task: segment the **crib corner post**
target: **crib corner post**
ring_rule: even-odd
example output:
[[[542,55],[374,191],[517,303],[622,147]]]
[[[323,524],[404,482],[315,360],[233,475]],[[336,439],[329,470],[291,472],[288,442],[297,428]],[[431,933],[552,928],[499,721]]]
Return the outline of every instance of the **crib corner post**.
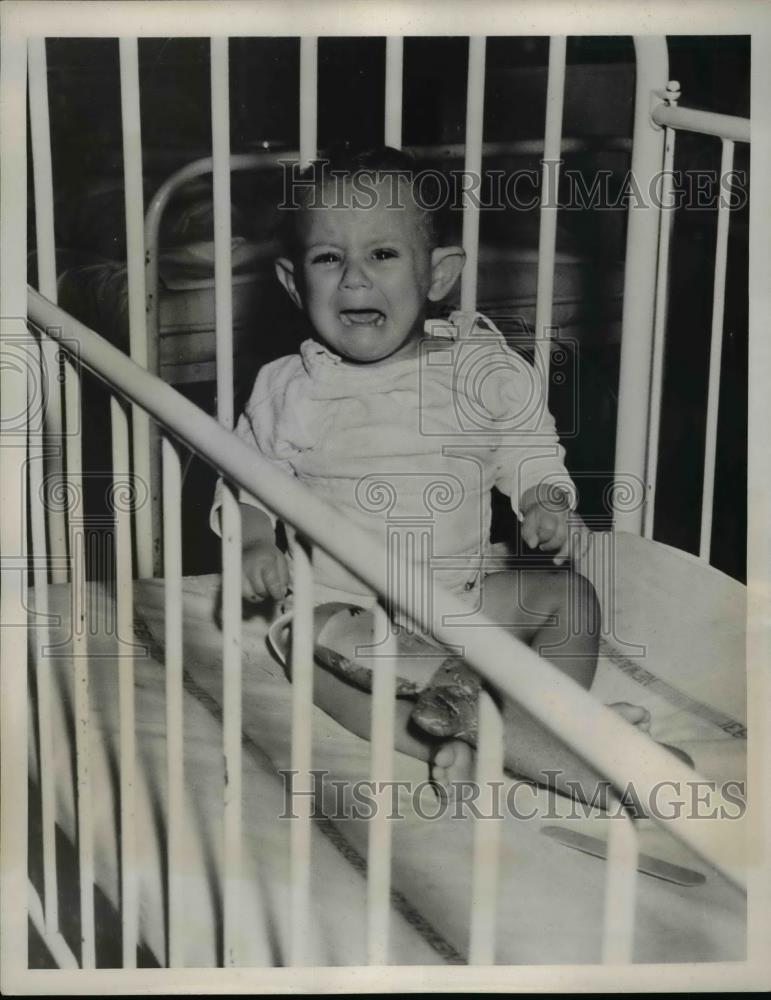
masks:
[[[636,36],[634,40],[637,62],[633,148],[630,172],[631,193],[628,214],[621,352],[619,378],[619,396],[614,471],[617,478],[621,474],[635,477],[647,485],[646,453],[649,418],[659,229],[660,205],[651,194],[655,189],[655,177],[662,167],[665,135],[652,119],[650,102],[653,94],[665,92],[669,77],[666,38]],[[644,503],[629,509],[614,508],[615,527],[637,534],[642,534]]]

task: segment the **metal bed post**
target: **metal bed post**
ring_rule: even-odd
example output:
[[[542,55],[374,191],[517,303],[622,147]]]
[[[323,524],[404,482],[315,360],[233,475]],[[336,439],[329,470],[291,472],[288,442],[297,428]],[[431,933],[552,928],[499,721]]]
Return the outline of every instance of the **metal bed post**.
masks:
[[[547,81],[545,129],[542,169],[537,273],[535,355],[536,368],[542,378],[544,393],[548,394],[551,347],[553,294],[557,223],[559,199],[559,184],[566,61],[566,37],[556,36],[550,39]]]
[[[43,886],[45,938],[57,935],[59,928],[58,899],[58,876],[56,864],[56,801],[54,783],[54,755],[52,721],[52,693],[51,664],[43,652],[50,644],[48,585],[48,562],[46,544],[46,506],[44,500],[44,446],[46,422],[43,406],[29,405],[27,412],[29,422],[28,435],[29,475],[28,488],[31,533],[30,538],[33,562],[34,609],[36,619],[32,623],[31,637],[35,650],[35,674],[38,704],[39,756],[38,766],[41,795],[41,816],[43,851]],[[40,404],[44,403],[41,384],[44,371],[43,349],[41,344],[39,367],[31,365],[28,371],[28,398],[31,404],[38,393]],[[30,333],[30,360],[34,362],[35,342]]]
[[[87,969],[95,968],[94,861],[94,841],[91,781],[91,732],[89,682],[89,662],[87,636],[87,588],[85,558],[85,542],[83,530],[70,532],[71,557],[70,602],[70,617],[72,632],[77,790],[77,828],[80,900],[81,966]],[[83,519],[84,507],[80,421],[82,417],[80,369],[68,358],[65,362],[65,409],[67,484],[75,498],[69,514],[78,513]]]
[[[291,755],[292,787],[301,792],[296,803],[298,814],[291,822],[290,837],[290,964],[294,967],[307,965],[308,956],[311,900],[311,790],[313,674],[313,581],[310,557],[293,529],[289,533],[293,564],[294,609],[291,658],[292,680],[292,736]],[[317,38],[303,38],[300,42],[300,165],[305,166],[316,157],[317,75]]]
[[[604,902],[602,958],[603,964],[630,964],[633,960],[635,905],[639,843],[635,821],[624,806],[615,815],[608,818],[608,847]],[[621,805],[615,797],[611,795],[611,803]]]
[[[224,821],[223,950],[225,967],[238,965],[238,941],[243,931],[240,914],[242,835],[242,663],[241,636],[242,607],[241,560],[241,516],[235,493],[227,486],[223,492],[222,523],[222,632],[224,791]]]
[[[660,425],[661,412],[668,299],[669,251],[673,221],[674,207],[672,203],[673,185],[673,168],[676,136],[674,128],[665,129],[665,144],[663,170],[658,190],[662,212],[659,236],[652,358],[651,389],[646,461],[648,484],[648,494],[644,508],[643,534],[647,538],[653,539]],[[675,80],[667,84],[666,99],[670,105],[675,105],[680,95],[679,86]]]
[[[38,282],[38,290],[53,302],[57,302],[57,282],[54,221],[53,188],[46,50],[45,38],[28,41],[30,142],[32,154]],[[62,396],[59,376],[61,372],[60,353],[48,338],[42,338],[44,384],[41,390],[48,395],[46,402],[46,428],[48,441],[40,441],[46,454],[40,456],[52,483],[63,482],[63,439]],[[65,509],[54,503],[49,503],[46,510],[49,536],[48,550],[51,556],[50,576],[52,584],[66,582],[67,529]]]
[[[503,720],[499,709],[489,692],[481,690],[478,713],[478,736],[475,778],[480,789],[479,804],[481,818],[475,818],[472,865],[472,885],[470,914],[469,965],[491,965],[495,963],[499,882],[500,848],[503,816],[497,792],[503,786]]]
[[[229,64],[227,37],[212,37],[210,41],[211,57],[210,73],[211,81],[211,101],[215,268],[215,325],[217,400],[217,418],[224,426],[231,429],[234,425],[233,400],[233,334],[231,224],[230,143]]]
[[[646,457],[656,280],[660,212],[657,205],[649,201],[650,181],[661,168],[664,148],[664,132],[651,118],[652,100],[660,99],[668,79],[668,56],[665,38],[636,36],[634,40],[637,68],[631,173],[636,187],[642,194],[645,205],[630,205],[628,212],[617,423],[614,467],[616,476],[632,477],[647,485]],[[642,534],[644,498],[640,506],[614,502],[615,528]]]
[[[485,37],[470,37],[469,41],[463,199],[462,245],[466,255],[466,261],[461,277],[460,305],[463,312],[474,312],[476,308],[477,291],[480,211],[479,194],[481,184],[486,42]],[[477,194],[476,200],[472,195],[475,190]]]
[[[392,863],[392,833],[388,782],[393,778],[394,733],[396,698],[395,684],[397,651],[396,638],[389,618],[380,606],[374,608],[376,629],[387,637],[381,651],[372,662],[373,689],[372,694],[370,776],[375,789],[376,812],[369,822],[367,863],[368,959],[369,965],[385,965],[389,963],[390,898]]]
[[[132,635],[133,605],[131,527],[132,488],[130,473],[129,423],[121,402],[113,394],[111,403],[113,485],[110,498],[115,517],[115,561],[116,641],[118,656],[120,732],[119,769],[120,807],[120,850],[122,943],[124,968],[135,969],[138,938],[138,879],[136,854],[135,803],[136,748],[135,721],[134,657],[131,649],[122,647],[125,639]]]
[[[733,140],[724,137],[722,143],[717,234],[713,288],[705,445],[704,468],[699,554],[701,558],[709,562],[711,549],[720,386],[721,360],[723,337],[728,241],[730,218],[730,180],[733,164],[735,146]],[[723,195],[723,182],[724,178],[727,190]]]
[[[396,148],[401,148],[402,144],[403,82],[403,49],[404,41],[402,37],[389,37],[386,40],[384,139],[386,145]]]
[[[301,37],[300,42],[300,96],[299,119],[300,147],[299,151],[300,167],[303,168],[316,158],[318,141],[317,134],[318,51],[318,39],[314,37]]]
[[[486,37],[469,37],[464,169],[462,245],[466,253],[466,262],[461,278],[461,310],[474,313],[476,307],[478,280],[480,208],[479,195],[481,191],[486,54]],[[470,912],[469,963],[474,964],[493,964],[495,951],[500,825],[493,817],[483,820],[475,818]],[[502,772],[502,724],[499,711],[488,691],[481,691],[479,701],[479,743],[476,770],[477,783],[488,792],[482,795],[483,804],[493,805],[496,784]]]
[[[182,841],[184,834],[184,758],[182,600],[181,513],[181,471],[179,455],[170,439],[164,435],[162,443],[164,550],[165,667],[167,780],[167,886],[168,908],[167,964],[171,967],[182,966],[184,934],[184,876],[182,872]]]
[[[311,900],[311,830],[310,821],[312,813],[311,791],[313,680],[313,581],[310,557],[294,532],[289,531],[293,564],[293,586],[294,598],[291,657],[292,689],[291,767],[292,775],[292,789],[300,792],[293,805],[298,815],[291,820],[290,837],[290,964],[294,967],[307,965],[308,958]]]
[[[137,38],[121,38],[119,42],[125,203],[130,355],[141,366],[151,371],[157,370],[158,338],[148,338],[145,303],[143,179],[138,50]],[[149,502],[138,506],[135,512],[137,571],[138,577],[151,577],[162,573],[161,554],[160,444],[157,430],[142,411],[133,408],[132,417],[134,474],[145,480]]]
[[[224,826],[223,949],[225,966],[238,965],[239,939],[242,932],[240,910],[242,842],[242,745],[241,556],[241,517],[236,494],[227,487],[224,491],[222,511],[222,553],[223,697],[225,786],[224,795]],[[232,258],[231,251],[230,129],[228,36],[210,38],[210,61],[215,267],[215,330],[218,421],[226,428],[233,429]]]

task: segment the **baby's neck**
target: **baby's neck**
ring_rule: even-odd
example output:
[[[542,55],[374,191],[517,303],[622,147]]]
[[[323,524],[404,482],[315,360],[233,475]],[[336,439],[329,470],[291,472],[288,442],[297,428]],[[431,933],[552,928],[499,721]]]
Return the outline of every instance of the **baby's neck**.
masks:
[[[396,351],[386,357],[370,361],[351,359],[333,350],[325,344],[328,350],[338,358],[342,364],[353,369],[362,370],[368,370],[386,367],[400,362],[419,359],[421,340],[433,338],[417,337],[412,339]]]

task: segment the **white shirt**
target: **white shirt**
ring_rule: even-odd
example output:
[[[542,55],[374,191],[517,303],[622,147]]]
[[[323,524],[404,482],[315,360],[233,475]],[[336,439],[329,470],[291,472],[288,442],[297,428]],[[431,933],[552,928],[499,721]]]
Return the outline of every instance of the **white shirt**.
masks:
[[[427,579],[403,583],[420,591],[435,581],[459,594],[476,586],[489,544],[492,485],[510,497],[515,514],[526,490],[545,481],[561,487],[575,501],[575,490],[563,462],[564,457],[538,372],[522,357],[509,349],[495,325],[478,314],[453,313],[449,321],[429,321],[417,356],[374,366],[350,364],[313,340],[304,341],[298,353],[263,366],[236,429],[237,435],[272,463],[293,476],[359,526],[377,535],[392,575],[402,573],[400,553],[411,552],[427,572]],[[353,598],[367,598],[366,587],[322,552],[314,553],[314,573],[317,583]],[[218,531],[219,483],[211,515],[212,529]],[[241,493],[239,500],[266,509],[252,496]]]

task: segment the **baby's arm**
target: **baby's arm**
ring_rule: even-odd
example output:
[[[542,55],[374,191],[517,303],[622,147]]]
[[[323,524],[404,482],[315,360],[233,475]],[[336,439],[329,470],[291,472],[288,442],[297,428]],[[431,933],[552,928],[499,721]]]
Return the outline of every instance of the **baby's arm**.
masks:
[[[586,549],[589,533],[581,518],[574,511],[577,499],[575,488],[564,463],[565,451],[560,442],[555,421],[546,404],[547,394],[538,371],[502,342],[492,350],[501,353],[500,363],[489,365],[499,376],[491,387],[491,413],[496,420],[507,420],[516,436],[516,447],[510,447],[505,439],[497,450],[495,486],[512,500],[512,506],[522,523],[521,535],[527,545],[554,554],[553,562],[560,566],[568,557],[580,555]],[[544,404],[534,410],[532,404],[539,396]]]
[[[281,416],[287,386],[296,375],[302,364],[299,355],[290,355],[265,365],[260,369],[250,396],[236,424],[235,434],[273,467],[289,475],[294,475],[291,463],[280,455],[281,439],[275,432],[277,422]],[[286,558],[276,545],[273,520],[257,503],[256,498],[253,503],[239,502],[242,524],[242,592],[245,600],[258,601],[267,598],[280,599],[286,595],[289,577]],[[222,481],[218,481],[210,518],[210,524],[215,533],[221,534]]]
[[[289,572],[286,558],[275,543],[275,533],[273,525],[267,514],[261,509],[248,504],[240,503],[242,530],[242,593],[245,600],[258,601],[269,597],[278,600],[286,595],[289,582]]]

